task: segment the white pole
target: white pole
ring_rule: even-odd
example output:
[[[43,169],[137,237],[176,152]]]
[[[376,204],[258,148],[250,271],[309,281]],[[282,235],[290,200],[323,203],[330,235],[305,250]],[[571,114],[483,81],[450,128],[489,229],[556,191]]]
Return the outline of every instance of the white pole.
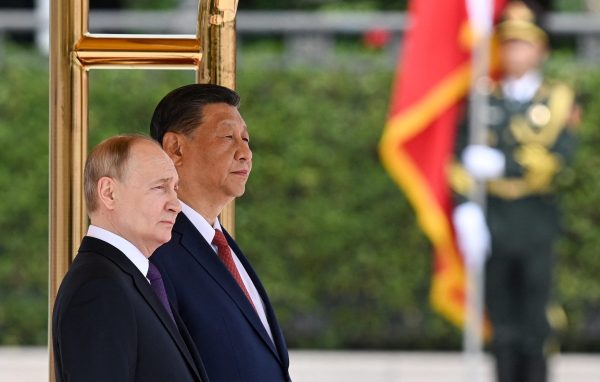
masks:
[[[471,23],[475,36],[475,42],[472,52],[472,76],[469,101],[469,144],[486,144],[487,127],[486,127],[488,107],[487,107],[489,88],[490,39],[492,28],[493,0],[466,0]],[[467,367],[466,382],[480,382],[484,380],[483,369],[483,322],[485,301],[484,300],[484,261],[478,262],[465,262],[467,277],[466,304],[466,317],[464,331],[464,350]],[[478,204],[485,212],[486,192],[484,182],[477,182],[476,186],[470,196],[470,200]],[[486,253],[480,255],[485,258]]]
[[[35,39],[36,45],[39,51],[47,56],[49,52],[50,39],[49,34],[50,10],[50,0],[36,0],[36,8],[35,12],[36,18],[36,30]]]

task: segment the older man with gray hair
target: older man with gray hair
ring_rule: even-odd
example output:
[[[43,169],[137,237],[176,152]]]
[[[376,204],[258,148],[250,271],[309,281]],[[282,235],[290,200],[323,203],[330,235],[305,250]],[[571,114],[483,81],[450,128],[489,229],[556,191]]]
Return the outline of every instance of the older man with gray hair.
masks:
[[[52,324],[56,379],[60,381],[137,381],[152,382],[175,381],[208,382],[201,360],[185,327],[167,299],[160,273],[148,260],[157,247],[170,240],[172,227],[181,208],[177,198],[178,176],[172,161],[154,141],[142,136],[127,135],[109,138],[97,146],[88,157],[84,173],[84,190],[91,223],[77,255],[60,287],[55,304]]]

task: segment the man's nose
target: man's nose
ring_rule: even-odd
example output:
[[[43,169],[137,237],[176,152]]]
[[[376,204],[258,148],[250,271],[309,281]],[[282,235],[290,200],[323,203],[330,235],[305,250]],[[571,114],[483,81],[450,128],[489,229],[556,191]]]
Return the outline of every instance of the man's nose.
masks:
[[[181,204],[178,199],[176,190],[171,190],[170,193],[170,199],[167,206],[168,210],[173,212],[178,213],[181,211]]]
[[[249,145],[247,141],[241,141],[236,151],[236,160],[244,160],[251,161],[253,155]]]

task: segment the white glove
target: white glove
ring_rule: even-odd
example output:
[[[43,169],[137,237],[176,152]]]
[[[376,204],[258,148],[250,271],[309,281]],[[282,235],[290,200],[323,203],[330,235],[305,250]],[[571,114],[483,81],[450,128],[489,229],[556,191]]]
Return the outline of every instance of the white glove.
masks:
[[[483,145],[468,145],[462,153],[462,162],[466,170],[474,177],[479,180],[488,180],[498,178],[504,173],[506,160],[504,154],[499,150]]]
[[[476,269],[482,268],[489,254],[491,241],[490,233],[481,207],[477,204],[473,202],[466,202],[459,205],[454,209],[452,217],[457,239],[457,243],[460,250],[467,265]]]

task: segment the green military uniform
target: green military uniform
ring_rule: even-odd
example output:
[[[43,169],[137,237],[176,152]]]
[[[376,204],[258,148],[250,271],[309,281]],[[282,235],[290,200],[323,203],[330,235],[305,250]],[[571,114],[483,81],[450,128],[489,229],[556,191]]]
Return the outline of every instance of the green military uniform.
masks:
[[[546,372],[544,352],[544,344],[550,332],[545,312],[549,297],[553,259],[553,246],[561,231],[556,186],[571,176],[567,165],[573,153],[575,142],[574,129],[570,126],[574,103],[573,91],[563,84],[543,82],[532,100],[525,102],[517,102],[504,97],[501,87],[497,87],[489,98],[488,127],[488,145],[503,152],[506,159],[504,177],[487,182],[486,218],[491,236],[491,255],[486,264],[486,302],[493,329],[493,351],[496,356],[499,381],[544,381]],[[469,175],[456,160],[451,171],[451,182],[459,203],[464,200],[473,184]],[[457,159],[466,146],[466,125],[459,134],[457,141]]]

